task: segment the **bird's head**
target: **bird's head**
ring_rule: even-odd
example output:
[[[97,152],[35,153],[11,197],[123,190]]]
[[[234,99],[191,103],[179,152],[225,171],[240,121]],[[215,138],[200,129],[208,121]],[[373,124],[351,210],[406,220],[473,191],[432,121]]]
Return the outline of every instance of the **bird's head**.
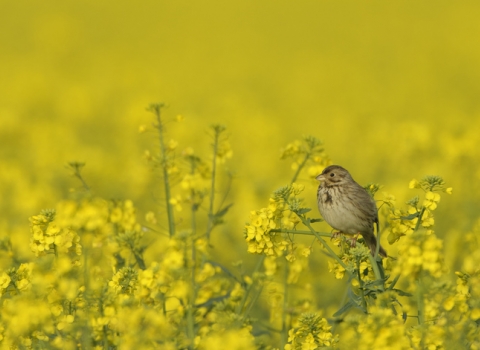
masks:
[[[324,169],[322,173],[316,177],[316,180],[323,182],[327,186],[338,185],[352,179],[348,171],[342,167],[337,165],[331,165]]]

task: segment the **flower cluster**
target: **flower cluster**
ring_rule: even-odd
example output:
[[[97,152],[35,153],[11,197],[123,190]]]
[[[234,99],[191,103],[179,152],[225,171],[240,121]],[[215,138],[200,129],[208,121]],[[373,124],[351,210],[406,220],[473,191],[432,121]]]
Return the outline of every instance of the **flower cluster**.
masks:
[[[407,236],[398,249],[398,260],[392,272],[412,279],[416,279],[424,272],[434,277],[439,277],[444,273],[443,252],[443,241],[437,238],[435,234],[424,230],[422,230]]]
[[[109,285],[116,293],[131,294],[136,290],[138,281],[138,272],[136,269],[128,267],[124,267],[114,274],[110,282],[109,281]]]
[[[70,228],[60,227],[54,222],[55,215],[55,211],[44,211],[42,214],[30,217],[32,237],[30,246],[35,255],[39,256],[47,254],[55,254],[72,252],[77,255],[81,255],[82,251],[82,247],[80,244],[80,239],[77,233]]]
[[[329,260],[328,262],[329,272],[333,273],[336,279],[343,279],[346,272],[353,274],[358,271],[364,280],[373,280],[375,279],[369,259],[370,250],[363,244],[358,244],[353,248],[350,242],[345,242],[339,238],[336,238],[334,243],[342,248],[339,257],[343,264],[342,266],[338,260]],[[352,280],[353,285],[358,286],[358,280]]]
[[[306,349],[311,350],[317,349],[323,347],[335,348],[338,341],[338,337],[334,336],[331,331],[331,327],[328,323],[326,319],[316,314],[310,313],[305,313],[300,316],[297,321],[297,325],[289,331],[288,343],[285,347],[285,350],[296,350],[294,349],[302,350]]]
[[[248,251],[251,253],[264,254],[268,256],[280,256],[291,244],[282,233],[283,229],[293,230],[300,221],[298,217],[295,213],[292,205],[298,204],[297,195],[303,191],[304,187],[296,184],[293,184],[280,189],[274,193],[273,198],[270,198],[268,207],[258,210],[250,212],[250,223],[246,224],[244,233],[248,246]]]
[[[265,254],[268,256],[280,256],[288,244],[283,238],[280,233],[272,232],[272,230],[278,228],[277,223],[279,215],[274,213],[279,210],[276,202],[271,198],[269,207],[250,212],[250,223],[245,226],[245,236],[248,243],[248,251],[251,253]]]
[[[213,259],[209,253],[210,247],[220,247],[217,241],[210,240],[211,229],[221,222],[230,205],[218,205],[215,169],[231,156],[231,148],[223,137],[224,127],[214,125],[213,150],[209,165],[188,148],[178,157],[178,142],[167,138],[162,141],[164,150],[157,160],[165,179],[165,200],[159,211],[149,211],[145,217],[148,227],[139,222],[133,200],[106,200],[86,195],[58,203],[55,211],[48,210],[31,217],[31,252],[19,254],[15,244],[1,238],[0,250],[7,251],[0,259],[0,348],[24,349],[130,348],[195,349],[254,349],[277,348],[286,349],[355,348],[363,349],[462,348],[480,349],[479,335],[480,309],[480,224],[456,243],[462,256],[450,255],[447,260],[456,260],[456,277],[450,278],[444,265],[443,242],[433,232],[434,213],[441,200],[441,191],[452,193],[440,177],[431,176],[411,183],[411,187],[422,190],[424,195],[408,201],[406,209],[396,209],[394,195],[384,194],[381,214],[388,217],[386,230],[395,246],[390,251],[395,258],[376,259],[365,246],[340,235],[328,242],[321,237],[330,238],[330,233],[317,231],[315,223],[321,220],[306,215],[311,211],[299,197],[304,188],[294,182],[274,192],[265,208],[253,211],[244,229],[249,252],[260,255],[255,264],[236,262],[232,266]],[[317,175],[329,162],[321,143],[312,137],[300,142],[293,142],[284,151],[283,158],[294,158],[295,180],[306,170],[310,177]],[[309,269],[320,279],[327,273],[324,262],[316,259],[322,254],[312,254],[318,243],[323,247],[330,271],[337,278],[345,278],[345,302],[328,319],[314,313],[319,295],[332,305],[338,302],[337,296],[323,292],[333,287],[327,284],[313,284]],[[373,195],[382,187],[370,183],[365,189]],[[332,242],[339,248],[337,253],[331,249]],[[156,127],[161,131],[164,125],[159,121]]]
[[[432,230],[434,223],[433,211],[436,209],[441,197],[438,191],[443,191],[450,194],[452,193],[452,188],[445,188],[445,182],[441,177],[435,176],[427,176],[420,181],[412,180],[408,186],[413,189],[418,188],[422,189],[425,193],[424,200],[420,206],[420,198],[417,196],[408,201],[406,210],[393,208],[394,202],[389,194],[390,199],[383,202],[388,205],[393,209],[387,214],[387,219],[389,226],[386,231],[389,243],[392,244],[399,240],[401,237],[410,235],[420,227],[424,228],[430,232],[434,232]]]
[[[7,293],[10,295],[15,295],[19,292],[25,291],[31,287],[31,280],[33,264],[31,263],[23,263],[17,268],[12,268],[5,272],[0,275],[0,295]]]
[[[314,179],[326,167],[331,164],[331,162],[325,151],[323,144],[320,140],[312,136],[305,136],[302,141],[298,140],[288,144],[281,152],[281,159],[285,159],[290,158],[294,160],[291,166],[293,170],[297,171],[302,170],[303,167],[307,166],[306,171],[310,179]]]
[[[211,170],[198,156],[194,155],[193,150],[190,149],[184,152],[184,156],[190,167],[190,172],[185,174],[181,180],[180,185],[185,194],[185,200],[190,206],[196,208],[201,205],[203,200],[208,194],[211,183]]]
[[[352,314],[347,316],[342,327],[342,335],[340,343],[346,348],[354,348],[363,350],[374,349],[407,350],[411,348],[410,343],[407,337],[405,337],[405,323],[401,316],[395,314],[391,308],[386,308],[376,305],[369,308],[369,315]]]

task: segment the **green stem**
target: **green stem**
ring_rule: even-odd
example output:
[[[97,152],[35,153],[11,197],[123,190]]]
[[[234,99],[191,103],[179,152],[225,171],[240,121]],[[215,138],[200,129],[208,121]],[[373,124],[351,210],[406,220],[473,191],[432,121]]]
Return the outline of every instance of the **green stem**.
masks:
[[[196,225],[196,213],[197,207],[194,201],[191,206],[191,248],[191,264],[190,268],[191,272],[191,278],[190,282],[191,294],[187,312],[187,334],[190,342],[189,345],[189,349],[194,349],[195,329],[194,311],[196,296],[195,272],[196,268],[196,249],[195,245]],[[192,159],[191,168],[191,174],[194,174],[195,170],[195,163]],[[191,196],[193,201],[195,200],[195,192],[192,188],[191,192]]]
[[[289,263],[287,260],[285,263],[284,274],[284,278],[283,282],[284,286],[284,294],[282,318],[281,344],[281,349],[283,349],[287,343],[288,339],[287,315],[288,305],[288,281],[289,267]]]
[[[422,207],[421,211],[418,217],[418,220],[415,227],[414,231],[417,231],[419,228],[420,227],[422,218],[426,209],[426,207]]]
[[[379,261],[374,257],[370,254],[369,255],[370,262],[376,279],[377,280],[385,281],[384,280],[384,276],[382,272],[379,267],[379,262],[381,265],[381,260]],[[380,290],[383,291],[385,290],[384,284],[383,282],[380,286]]]
[[[191,287],[190,285],[191,293],[189,303],[187,310],[187,333],[189,340],[189,344],[188,349],[194,349],[195,329],[194,311],[195,305],[196,296],[195,273],[195,254],[196,256],[195,247],[195,243],[193,236],[192,234],[192,243],[191,241],[192,247],[192,260],[190,268],[191,272]]]
[[[248,287],[245,292],[239,305],[237,306],[236,311],[237,314],[240,314],[244,308],[248,297],[250,293],[254,286],[254,282],[248,286]],[[263,265],[263,263],[266,257],[265,255],[262,255],[258,261],[252,273],[252,276],[255,276],[256,274],[260,269]],[[245,313],[242,319],[244,319],[247,315],[246,313]]]
[[[262,293],[263,286],[260,286],[260,287],[252,298],[251,302],[246,309],[245,312],[244,316],[242,317],[242,321],[244,321],[248,315],[249,315],[251,310],[256,303],[258,299]]]
[[[422,283],[420,279],[418,279],[417,282],[417,293],[416,293],[418,309],[418,322],[421,326],[424,322],[424,308],[423,291],[423,287]]]
[[[296,234],[307,235],[316,236],[315,234],[310,231],[297,230],[281,229],[273,229],[269,231],[272,232],[274,232],[292,234]],[[315,232],[317,233],[317,235],[329,238],[331,238],[331,233],[319,232]]]
[[[144,261],[143,256],[133,247],[131,247],[132,252],[136,261],[136,262],[140,269],[144,270],[146,269],[146,265]]]
[[[162,293],[162,297],[161,301],[162,305],[162,310],[163,314],[166,318],[167,314],[166,305],[166,295]]]
[[[163,176],[164,182],[166,206],[167,210],[169,231],[170,237],[173,237],[175,234],[175,226],[174,219],[173,208],[170,202],[171,197],[170,188],[169,178],[167,166],[167,157],[165,145],[164,140],[163,129],[163,125],[161,121],[161,108],[165,105],[161,104],[155,104],[151,106],[151,108],[156,116],[158,125],[157,126],[159,137],[160,145],[160,149],[162,160]]]
[[[85,191],[89,191],[90,189],[88,185],[81,175],[79,171],[75,173],[75,176],[79,179],[83,186],[85,190]]]
[[[301,171],[307,162],[310,157],[311,154],[308,152],[307,152],[304,159],[300,165],[298,167],[295,174],[294,175],[290,183],[292,183],[291,184],[295,182]]]
[[[364,291],[364,283],[362,279],[361,280],[360,267],[360,262],[358,258],[357,259],[357,277],[359,282],[360,288],[359,287],[360,291],[362,300],[362,304],[365,313],[368,313],[367,304]]]
[[[388,290],[392,290],[394,288],[400,277],[400,275],[397,275],[393,280],[390,285],[389,284]]]
[[[313,234],[320,242],[335,260],[345,269],[346,273],[350,275],[350,273],[348,272],[346,264],[341,260],[329,246],[321,236],[321,234],[315,231],[315,230],[311,225],[309,221],[302,215],[297,215],[305,226],[308,227]]]
[[[85,163],[77,162],[72,162],[68,165],[73,169],[74,173],[73,175],[79,179],[83,186],[85,191],[90,191],[90,189],[88,185],[84,179],[81,174],[81,170],[85,165]]]
[[[421,335],[420,348],[423,349],[425,348],[425,335],[423,325],[425,321],[424,316],[424,308],[423,289],[423,285],[421,280],[420,277],[417,281],[417,292],[416,294],[417,300],[418,314],[417,312],[418,319],[418,323],[422,326],[420,330],[421,331]]]
[[[376,229],[377,233],[376,240],[376,246],[375,253],[374,257],[376,261],[377,258],[379,253],[379,251],[381,244],[380,245],[381,233],[379,227],[379,222],[377,218],[376,225]],[[373,233],[374,235],[374,232]]]
[[[214,201],[215,191],[216,166],[216,161],[218,149],[218,145],[220,133],[223,131],[221,127],[214,127],[215,134],[214,139],[213,150],[212,169],[210,198],[207,228],[206,235],[208,242],[210,239],[210,235],[213,228],[214,213],[213,212]]]

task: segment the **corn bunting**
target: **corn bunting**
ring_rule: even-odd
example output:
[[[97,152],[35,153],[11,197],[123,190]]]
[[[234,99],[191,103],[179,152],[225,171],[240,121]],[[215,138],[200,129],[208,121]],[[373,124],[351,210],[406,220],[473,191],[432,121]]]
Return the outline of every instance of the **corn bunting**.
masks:
[[[379,223],[377,209],[375,201],[365,189],[355,182],[348,171],[342,167],[337,165],[331,165],[324,169],[322,173],[315,178],[321,182],[318,189],[317,195],[318,207],[321,214],[327,223],[339,232],[334,233],[334,235],[343,234],[354,235],[361,234],[366,244],[370,249],[372,255],[374,256],[377,248],[377,242],[374,232],[374,224],[376,224],[378,233]],[[383,257],[388,256],[382,245],[379,248],[379,255]]]

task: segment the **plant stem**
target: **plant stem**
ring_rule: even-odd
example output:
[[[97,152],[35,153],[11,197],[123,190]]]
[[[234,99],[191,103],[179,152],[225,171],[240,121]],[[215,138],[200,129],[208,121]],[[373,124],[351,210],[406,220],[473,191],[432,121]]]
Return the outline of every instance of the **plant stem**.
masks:
[[[423,291],[423,287],[420,277],[417,281],[417,294],[418,314],[418,322],[420,325],[424,323],[424,308]]]
[[[384,281],[384,276],[382,272],[380,271],[379,264],[378,266],[379,261],[375,260],[377,259],[370,254],[369,253],[369,258],[376,280],[380,280]],[[382,285],[380,287],[381,291],[383,291],[385,290],[384,283],[382,283]],[[381,259],[380,262],[381,264]]]
[[[367,304],[365,297],[364,288],[364,283],[362,279],[361,280],[360,267],[360,262],[358,258],[357,259],[357,274],[358,280],[360,287],[360,291],[362,300],[362,304],[365,313],[368,313]]]
[[[283,284],[284,284],[284,298],[283,302],[282,319],[281,343],[281,349],[283,349],[287,343],[288,339],[287,315],[288,305],[288,295],[289,297],[288,288],[288,282],[289,266],[289,262],[285,261]]]
[[[161,119],[161,108],[165,105],[161,104],[152,104],[151,108],[156,116],[158,125],[157,126],[159,137],[160,147],[160,151],[162,159],[162,164],[163,174],[165,193],[165,198],[168,218],[169,234],[172,238],[175,234],[175,226],[174,219],[173,208],[170,202],[171,197],[170,188],[169,178],[167,166],[167,157],[165,145],[164,140],[163,129],[163,125]]]
[[[415,227],[414,231],[417,231],[419,228],[420,227],[422,218],[426,209],[427,208],[423,206],[420,213],[418,217],[418,220]]]
[[[240,314],[245,306],[248,297],[250,293],[254,286],[254,282],[248,286],[248,287],[245,292],[239,305],[237,306],[236,311],[237,314]],[[252,276],[256,276],[255,275],[260,269],[263,265],[263,263],[266,257],[265,255],[262,255],[258,261],[252,273]],[[244,319],[247,315],[247,313],[245,313],[242,319]]]
[[[248,306],[242,319],[242,322],[248,316],[251,310],[257,301],[260,296],[262,292],[263,286],[260,286],[256,293],[252,298],[251,302]]]
[[[75,174],[75,175],[81,182],[83,186],[86,191],[89,191],[90,189],[88,185],[84,179],[81,175],[80,171],[77,167]]]
[[[274,232],[292,234],[297,234],[306,235],[317,236],[311,231],[296,230],[280,229],[273,229],[269,231],[272,232]],[[332,235],[330,233],[320,232],[316,232],[317,235],[329,238],[331,238]]]
[[[191,294],[189,300],[189,304],[187,308],[187,333],[189,340],[189,344],[188,349],[194,349],[195,329],[194,311],[195,305],[196,296],[195,273],[196,266],[195,259],[196,252],[195,251],[195,241],[192,234],[191,238],[192,260],[190,265],[191,277],[191,284],[190,288],[191,290]]]
[[[206,233],[207,241],[209,241],[211,232],[213,228],[214,213],[213,212],[214,201],[215,191],[216,166],[216,162],[218,149],[219,136],[223,129],[215,125],[213,128],[215,132],[214,137],[213,151],[212,168],[212,175],[211,184],[210,199],[208,217],[207,229]]]
[[[329,246],[321,236],[321,235],[325,235],[317,232],[315,230],[311,225],[309,221],[302,215],[298,215],[304,225],[308,227],[310,230],[330,254],[345,270],[349,275],[350,275],[345,264],[335,253]]]
[[[418,317],[418,322],[422,327],[425,321],[424,316],[424,309],[423,288],[423,284],[421,280],[421,278],[420,277],[417,281],[417,291],[416,295],[417,299]],[[422,349],[424,348],[425,336],[423,326],[421,329],[421,337],[420,348]]]
[[[300,165],[298,167],[295,174],[294,175],[290,183],[292,183],[291,184],[295,182],[301,171],[310,157],[310,152],[307,152],[304,159]]]
[[[195,203],[192,203],[191,210],[191,252],[191,264],[190,269],[191,273],[191,277],[190,284],[191,294],[187,311],[187,334],[190,342],[189,345],[189,349],[194,349],[195,329],[194,310],[195,306],[196,294],[195,275],[196,265],[196,249],[195,245],[196,223],[196,213],[197,207]],[[195,170],[195,163],[192,159],[191,168],[191,174],[194,174]],[[191,195],[193,202],[195,199],[195,194],[193,188],[191,191]]]

